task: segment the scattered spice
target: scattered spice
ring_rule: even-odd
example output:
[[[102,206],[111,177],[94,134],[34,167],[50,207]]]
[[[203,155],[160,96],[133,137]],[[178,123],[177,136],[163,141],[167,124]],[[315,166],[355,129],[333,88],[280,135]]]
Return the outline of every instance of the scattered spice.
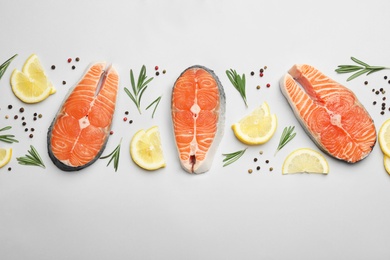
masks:
[[[78,57],[76,57],[75,61],[78,62],[80,61],[80,58]]]
[[[18,119],[18,115],[16,115],[15,114],[14,119]]]
[[[255,88],[260,89],[261,88],[260,85],[256,85],[258,86]]]
[[[269,171],[273,171],[273,167],[271,167],[270,166]]]
[[[384,76],[384,79],[387,80],[387,76]]]
[[[258,159],[256,158],[254,158],[254,162],[257,162]]]
[[[266,87],[269,88],[271,86],[270,83],[267,83]]]
[[[253,76],[254,76],[255,73],[253,72],[255,71],[251,71],[250,75]]]
[[[375,101],[374,100],[373,105],[376,105],[378,103]]]
[[[110,135],[114,135],[112,134],[114,133],[112,129],[110,132]]]
[[[23,113],[24,112],[24,108],[22,106],[19,110],[19,112]]]
[[[31,134],[30,133],[29,138],[33,138],[33,134]]]
[[[11,171],[13,169],[10,167],[8,167],[8,171]]]
[[[67,61],[69,64],[72,60],[72,58],[68,58]]]
[[[127,121],[127,117],[124,117],[123,120],[125,123]]]
[[[160,68],[156,65],[155,68],[156,71]]]
[[[367,85],[368,83],[368,81],[365,81],[364,84]]]
[[[262,155],[263,153],[263,151],[259,151],[259,154]]]
[[[267,160],[264,162],[268,164],[269,162],[269,160]]]
[[[65,85],[66,83],[66,81],[62,81],[62,84]]]
[[[262,77],[263,77],[263,73],[260,73],[259,76]]]
[[[159,76],[159,72],[157,70],[155,73],[156,76]]]
[[[248,169],[248,173],[250,174],[254,171],[252,169]]]
[[[8,105],[8,109],[12,109],[13,106],[12,105]]]
[[[72,71],[73,70],[76,68],[74,64],[72,67]]]
[[[42,118],[44,116],[42,114],[38,114],[38,118]]]
[[[23,122],[22,125],[25,126],[26,126],[26,122]]]
[[[166,70],[164,68],[163,73],[164,74],[166,74]]]
[[[125,115],[128,115],[129,113],[129,111],[125,111]]]
[[[130,119],[129,124],[132,124],[133,122],[133,120],[131,120]]]
[[[257,166],[256,169],[259,170],[262,168],[259,166]]]
[[[52,65],[51,68],[53,70],[55,70],[56,66],[54,65]]]

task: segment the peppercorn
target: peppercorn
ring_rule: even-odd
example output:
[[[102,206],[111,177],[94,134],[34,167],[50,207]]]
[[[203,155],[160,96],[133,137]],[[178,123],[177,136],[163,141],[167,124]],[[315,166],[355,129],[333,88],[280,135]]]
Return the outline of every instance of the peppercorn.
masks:
[[[127,121],[127,117],[124,117],[123,120],[124,121],[126,122]]]
[[[257,162],[258,159],[256,158],[254,158],[254,162]]]
[[[260,85],[256,85],[258,86],[255,88],[260,89],[261,88]]]
[[[66,83],[66,81],[62,81],[62,84],[65,85]]]
[[[72,58],[68,58],[67,62],[70,63],[72,60]]]
[[[251,74],[252,77],[254,74],[254,72],[252,70],[250,74]]]
[[[263,73],[264,71],[264,69],[260,69],[260,73]]]
[[[8,105],[8,109],[12,109],[12,105]]]
[[[32,138],[33,138],[33,134],[30,134],[29,137]]]
[[[19,112],[23,113],[24,112],[24,108],[22,106],[19,110]]]
[[[29,129],[33,132],[36,130],[33,128]]]
[[[78,57],[76,57],[75,61],[76,59],[76,62],[79,62],[80,58]]]
[[[266,87],[267,86],[268,89],[271,85],[270,84],[270,83],[267,83]]]
[[[76,68],[73,64],[72,69],[73,70]]]
[[[15,114],[14,119],[18,119],[18,116],[16,115]]]
[[[260,170],[260,166],[257,166],[256,169],[259,170]]]
[[[248,173],[250,174],[254,171],[252,169],[248,169]]]
[[[36,111],[33,115],[33,116],[37,116],[37,115]]]
[[[129,113],[129,111],[125,111],[125,115],[128,115]]]
[[[364,84],[367,85],[368,83],[368,81],[365,81]]]
[[[264,161],[268,164],[269,162],[269,160]]]
[[[263,151],[259,151],[259,154],[262,155],[263,153]]]
[[[387,76],[384,76],[385,81],[387,78]]]
[[[155,74],[157,76],[159,76],[159,72],[157,70]]]
[[[374,100],[373,105],[376,105],[378,103],[375,101]]]
[[[155,67],[156,72],[159,68],[158,66],[155,66]]]
[[[39,113],[38,118],[42,118],[42,114],[40,114]]]
[[[51,68],[53,70],[55,70],[56,66],[55,68],[55,65],[52,65]]]
[[[164,74],[166,74],[166,70],[164,68],[163,73]]]
[[[273,167],[271,167],[270,166],[269,171],[273,171]]]
[[[110,134],[110,135],[114,135],[112,134],[114,133],[111,129]]]
[[[28,128],[25,128],[25,132],[29,131],[28,130]]]
[[[380,111],[382,112],[379,114],[384,115],[384,111]]]
[[[8,171],[11,171],[13,169],[10,167],[8,167]]]
[[[133,120],[131,120],[130,119],[129,124],[132,124],[133,122]]]
[[[26,122],[24,122],[23,121],[22,126],[25,126],[26,124]]]

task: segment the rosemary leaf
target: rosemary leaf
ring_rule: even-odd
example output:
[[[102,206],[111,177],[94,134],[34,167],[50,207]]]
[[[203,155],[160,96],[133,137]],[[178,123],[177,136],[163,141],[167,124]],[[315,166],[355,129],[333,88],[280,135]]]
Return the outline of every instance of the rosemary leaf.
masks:
[[[241,77],[235,70],[231,69],[230,70],[226,70],[226,72],[227,76],[232,84],[240,94],[243,99],[246,106],[247,107],[248,107],[247,103],[245,87],[246,87],[245,73],[244,75],[243,73]]]
[[[371,66],[364,62],[354,57],[351,57],[351,60],[355,62],[355,63],[359,65],[338,65],[338,68],[334,70],[338,73],[350,73],[355,72],[351,76],[347,78],[347,82],[358,77],[364,74],[368,75],[378,71],[386,69],[390,69],[390,67],[378,66]],[[360,65],[362,66],[357,66]]]
[[[287,126],[289,127],[285,127],[280,138],[279,144],[275,153],[275,155],[280,150],[289,142],[296,136],[296,132],[295,134],[294,131],[295,126]]]
[[[19,164],[24,165],[38,166],[44,168],[45,168],[45,166],[42,159],[37,151],[34,147],[35,146],[30,145],[31,150],[27,150],[29,154],[27,154],[23,157],[17,157],[16,160],[17,160]]]
[[[115,172],[117,172],[119,164],[119,160],[120,152],[121,143],[122,139],[121,138],[120,142],[114,150],[109,154],[105,156],[100,157],[100,159],[106,159],[110,157],[110,159],[107,164],[106,166],[108,166],[113,160],[114,162],[114,166]]]
[[[12,61],[17,55],[16,53],[15,55],[14,55],[2,64],[0,66],[0,79],[1,79],[3,75]]]
[[[125,87],[124,89],[126,93],[134,103],[135,104],[137,108],[139,113],[141,114],[141,107],[140,109],[142,97],[149,84],[153,79],[153,77],[147,79],[146,70],[146,68],[144,64],[141,68],[140,73],[139,72],[137,83],[135,82],[133,70],[131,68],[130,71],[130,76],[131,88],[133,93],[131,93],[129,89]]]
[[[223,162],[226,162],[223,165],[223,167],[227,166],[233,163],[239,159],[245,152],[247,148],[241,150],[231,153],[225,154],[221,154],[226,157],[223,160]]]
[[[152,105],[156,103],[156,104],[153,111],[152,116],[153,119],[154,117],[154,115],[158,105],[159,105],[160,101],[162,96],[160,96],[154,100],[147,108],[146,106],[146,110],[150,108]]]
[[[0,141],[6,142],[7,143],[11,143],[15,142],[18,143],[19,141],[13,138],[16,136],[10,134],[6,134],[4,135],[0,135]],[[12,128],[11,126],[7,126],[2,128],[1,127],[0,132],[3,131],[4,131],[8,130]]]

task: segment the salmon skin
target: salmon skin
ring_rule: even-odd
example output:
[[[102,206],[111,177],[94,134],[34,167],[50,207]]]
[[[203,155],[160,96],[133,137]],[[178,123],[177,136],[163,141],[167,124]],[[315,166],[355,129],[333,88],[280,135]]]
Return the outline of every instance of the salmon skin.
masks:
[[[372,118],[351,90],[331,79],[315,68],[309,65],[294,65],[281,80],[280,85],[281,90],[291,107],[295,115],[303,127],[311,138],[319,148],[328,154],[336,158],[350,163],[354,163],[363,159],[370,154],[376,142],[376,129]]]
[[[118,88],[119,77],[117,72],[114,67],[110,66],[106,69],[106,63],[100,62],[90,66],[85,74],[76,86],[70,92],[63,102],[48,131],[47,141],[49,157],[58,168],[65,171],[75,171],[80,170],[94,163],[101,155],[106,145],[110,131],[115,107]]]
[[[175,140],[182,168],[191,173],[202,173],[208,171],[211,167],[214,155],[222,138],[225,118],[226,103],[226,99],[223,87],[218,78],[213,71],[203,66],[196,65],[186,69],[178,78],[175,83],[172,90],[172,96],[171,111],[173,126]]]

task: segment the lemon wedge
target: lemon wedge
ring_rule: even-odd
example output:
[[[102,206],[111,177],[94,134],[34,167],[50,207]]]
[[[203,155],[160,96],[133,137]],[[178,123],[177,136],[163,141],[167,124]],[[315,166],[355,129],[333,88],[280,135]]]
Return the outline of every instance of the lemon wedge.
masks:
[[[8,164],[11,159],[12,155],[12,148],[0,148],[0,168],[4,167],[7,163]]]
[[[378,139],[382,152],[389,157],[390,157],[390,119],[387,119],[382,125],[379,131],[378,135]]]
[[[245,144],[252,145],[264,144],[271,139],[275,132],[277,127],[277,118],[275,114],[271,115],[270,110],[268,105],[265,101],[261,106],[257,108],[252,112],[244,117],[238,122],[232,125],[232,129],[235,135],[239,140]]]
[[[36,54],[32,54],[26,61],[21,71],[16,69],[12,72],[11,79],[11,86],[14,93],[20,100],[26,103],[37,103],[46,99],[49,95],[54,94],[56,90],[46,75],[44,70]]]
[[[156,170],[160,168],[165,167],[165,161],[162,148],[160,134],[157,126],[153,126],[145,131],[143,129],[136,132],[131,141],[130,146],[130,151],[131,157],[136,164],[140,167],[146,170]]]
[[[390,176],[390,157],[386,155],[384,155],[384,166],[386,171]]]
[[[312,149],[308,148],[301,148],[292,152],[288,155],[284,161],[282,168],[282,174],[301,173],[315,173],[328,174],[329,170],[329,166],[327,161],[325,157],[320,153]]]

